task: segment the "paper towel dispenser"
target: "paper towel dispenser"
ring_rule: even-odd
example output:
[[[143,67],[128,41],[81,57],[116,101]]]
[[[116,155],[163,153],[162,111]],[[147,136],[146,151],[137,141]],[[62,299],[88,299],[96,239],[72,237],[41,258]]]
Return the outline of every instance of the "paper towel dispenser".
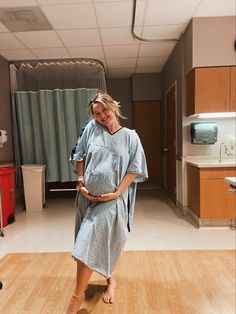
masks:
[[[214,144],[217,142],[218,128],[216,123],[214,122],[196,122],[190,124],[191,142],[192,144],[205,145]]]

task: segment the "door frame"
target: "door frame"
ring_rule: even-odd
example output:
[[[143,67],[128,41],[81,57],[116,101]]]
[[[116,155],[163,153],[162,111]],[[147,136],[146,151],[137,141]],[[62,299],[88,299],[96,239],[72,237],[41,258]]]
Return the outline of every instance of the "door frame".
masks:
[[[177,206],[179,197],[177,174],[177,162],[176,162],[178,138],[177,137],[177,80],[175,80],[164,93],[164,135],[165,133],[164,140],[164,144],[163,151],[167,146],[167,111],[166,100],[168,92],[174,87],[175,89],[175,164],[176,178],[175,182],[176,192],[176,199],[175,206]],[[165,184],[165,189],[167,193],[167,155],[163,153],[165,161],[164,162],[165,168],[163,172],[163,177]]]

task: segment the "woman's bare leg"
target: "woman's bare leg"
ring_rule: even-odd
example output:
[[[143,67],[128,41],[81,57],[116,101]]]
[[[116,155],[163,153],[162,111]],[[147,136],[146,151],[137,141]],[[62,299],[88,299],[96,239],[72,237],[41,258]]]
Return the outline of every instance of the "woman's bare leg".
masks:
[[[92,272],[86,265],[77,260],[77,274],[76,287],[74,293],[72,297],[69,305],[67,309],[66,314],[74,314],[78,312],[82,303],[84,299],[84,293],[86,289],[91,276]]]
[[[116,281],[114,277],[111,277],[107,279],[107,287],[104,293],[103,298],[102,298],[105,303],[110,303],[111,305],[114,301],[115,292],[116,286]]]

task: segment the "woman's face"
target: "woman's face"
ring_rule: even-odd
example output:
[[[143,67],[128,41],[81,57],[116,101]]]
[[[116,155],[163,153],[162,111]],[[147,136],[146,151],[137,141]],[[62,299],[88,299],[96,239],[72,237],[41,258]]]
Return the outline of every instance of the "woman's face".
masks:
[[[107,127],[113,123],[117,121],[116,116],[113,110],[105,107],[103,104],[99,103],[94,103],[93,106],[92,110],[95,120],[101,124]]]

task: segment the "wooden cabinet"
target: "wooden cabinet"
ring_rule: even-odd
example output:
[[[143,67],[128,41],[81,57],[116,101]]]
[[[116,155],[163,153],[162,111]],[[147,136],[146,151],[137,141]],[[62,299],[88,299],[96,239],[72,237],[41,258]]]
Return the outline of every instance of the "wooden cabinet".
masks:
[[[187,165],[187,175],[188,189],[187,196],[188,206],[193,213],[200,219],[236,219],[236,195],[228,193],[229,184],[223,180],[226,177],[236,177],[236,168],[231,167],[223,168],[198,168],[193,166]]]
[[[236,111],[236,98],[235,94],[236,92],[235,67],[229,67],[218,67],[196,68],[191,71],[186,78],[186,114],[187,116],[199,113],[216,112],[221,112]]]
[[[236,67],[231,67],[231,73],[230,71],[231,77],[231,86],[230,103],[230,111],[235,112],[236,112]]]

